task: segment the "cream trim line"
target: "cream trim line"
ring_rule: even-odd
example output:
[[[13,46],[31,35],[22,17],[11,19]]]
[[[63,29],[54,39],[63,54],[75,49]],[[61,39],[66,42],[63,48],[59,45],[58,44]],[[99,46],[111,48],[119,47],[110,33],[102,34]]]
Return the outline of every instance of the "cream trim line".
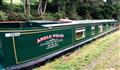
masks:
[[[16,64],[20,63],[18,61],[16,50],[15,39],[16,38],[12,37],[13,45],[14,52]]]

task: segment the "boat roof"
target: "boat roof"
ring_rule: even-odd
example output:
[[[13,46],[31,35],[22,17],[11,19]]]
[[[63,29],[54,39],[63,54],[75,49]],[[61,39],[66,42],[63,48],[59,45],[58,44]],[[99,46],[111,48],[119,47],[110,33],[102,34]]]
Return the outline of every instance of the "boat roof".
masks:
[[[45,24],[46,23],[47,24],[54,23],[52,24],[58,23],[56,21],[44,20],[31,20],[29,21],[0,21],[0,23],[24,23],[25,22],[30,23],[34,23]]]
[[[22,23],[27,21],[0,21],[0,24],[5,23]]]
[[[18,28],[23,27],[21,28],[35,27],[44,27],[42,28],[46,27],[44,28],[49,27],[55,27],[64,26],[75,25],[82,24],[80,25],[85,24],[93,23],[91,24],[96,23],[104,23],[113,22],[117,22],[117,21],[113,19],[111,20],[75,20],[68,23],[69,22],[64,23],[60,21],[56,21],[42,20],[38,20],[24,21],[12,21],[0,22],[0,28]]]
[[[113,22],[117,22],[117,21],[113,19],[111,20],[103,19],[105,20],[76,20],[69,23],[65,23],[57,24],[44,24],[41,26],[46,27],[50,27],[63,26],[70,25],[83,24],[96,23],[100,23]]]
[[[27,21],[31,23],[35,23],[46,24],[52,24],[50,23],[54,24],[59,23],[57,21],[45,20],[30,20],[32,21]]]

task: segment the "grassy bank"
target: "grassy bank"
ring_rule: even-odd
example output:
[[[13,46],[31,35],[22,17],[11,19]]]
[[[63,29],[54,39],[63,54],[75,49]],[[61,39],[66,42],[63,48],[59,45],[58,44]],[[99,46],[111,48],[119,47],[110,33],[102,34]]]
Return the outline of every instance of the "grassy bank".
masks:
[[[120,70],[120,46],[119,46],[113,50],[108,57],[107,57],[98,64],[95,66],[94,70]],[[117,45],[116,44],[116,46],[117,46]]]
[[[120,31],[117,31],[113,33],[101,38],[96,40],[97,41],[92,41],[91,43],[86,45],[81,48],[80,48],[71,54],[72,55],[67,56],[65,55],[58,58],[54,61],[46,63],[45,65],[34,69],[35,70],[82,70],[84,66],[85,66],[91,62],[93,60],[98,57],[101,53],[102,52],[103,52],[111,46],[109,44],[114,41],[118,39],[120,39]]]

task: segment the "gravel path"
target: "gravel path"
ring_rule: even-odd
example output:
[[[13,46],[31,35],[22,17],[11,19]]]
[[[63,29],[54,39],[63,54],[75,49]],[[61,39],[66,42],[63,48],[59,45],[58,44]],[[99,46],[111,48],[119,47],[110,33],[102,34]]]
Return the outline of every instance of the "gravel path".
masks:
[[[102,61],[106,59],[106,57],[108,57],[112,52],[113,51],[117,48],[120,47],[120,39],[115,41],[111,43],[110,42],[110,46],[105,52],[101,53],[101,55],[97,58],[95,59],[89,64],[84,67],[83,70],[94,70],[94,69],[96,66],[97,65],[101,63]],[[119,64],[118,65],[120,64],[120,59],[119,58],[114,61],[116,62],[111,63],[110,66],[115,65]],[[118,55],[119,57],[120,55],[120,50],[119,48]],[[115,69],[109,68],[111,69],[108,70],[117,70]]]

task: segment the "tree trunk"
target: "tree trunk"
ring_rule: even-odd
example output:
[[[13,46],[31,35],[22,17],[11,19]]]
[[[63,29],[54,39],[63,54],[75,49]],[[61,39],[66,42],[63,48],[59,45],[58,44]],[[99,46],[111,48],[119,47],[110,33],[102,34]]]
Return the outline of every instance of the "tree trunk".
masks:
[[[25,15],[28,15],[29,17],[30,13],[30,0],[24,0],[24,11]]]
[[[42,15],[43,14],[45,13],[48,1],[49,0],[46,0],[45,3],[43,11]]]
[[[42,0],[39,0],[38,11],[38,15],[41,15],[42,13]]]
[[[28,15],[30,15],[30,8],[31,10],[30,4],[30,0],[28,0]]]
[[[47,4],[48,3],[48,0],[45,1],[45,3],[43,3],[43,1],[42,0],[39,0],[39,5],[38,5],[38,15],[40,15],[42,18],[46,10]],[[44,4],[44,5],[43,4]]]
[[[59,0],[58,2],[58,12],[62,11],[61,10],[60,8],[61,8],[60,4],[61,6],[61,2]]]
[[[66,3],[67,2],[63,1],[63,5],[62,9],[64,13],[63,14],[64,16],[62,17],[66,18]]]
[[[10,7],[11,14],[13,11],[13,0],[10,0],[11,9]]]

